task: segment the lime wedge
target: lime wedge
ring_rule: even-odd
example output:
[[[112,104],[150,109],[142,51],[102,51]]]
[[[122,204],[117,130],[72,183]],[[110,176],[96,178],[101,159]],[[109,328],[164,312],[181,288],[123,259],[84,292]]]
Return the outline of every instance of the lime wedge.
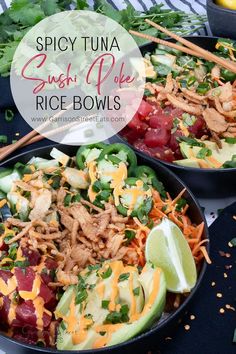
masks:
[[[197,279],[196,265],[190,248],[182,232],[177,225],[165,217],[161,223],[152,229],[148,236],[145,251],[146,261],[151,263],[156,266],[162,268],[165,275],[168,290],[177,293],[183,293],[188,292],[195,286]]]

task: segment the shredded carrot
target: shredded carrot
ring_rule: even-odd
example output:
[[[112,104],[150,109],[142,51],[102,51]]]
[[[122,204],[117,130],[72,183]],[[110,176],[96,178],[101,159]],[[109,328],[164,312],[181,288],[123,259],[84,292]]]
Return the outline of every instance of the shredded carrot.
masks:
[[[171,204],[173,205],[177,203],[177,202],[182,196],[185,192],[186,190],[186,188],[182,190],[172,202]]]
[[[200,250],[205,258],[206,262],[209,264],[213,263],[212,262],[211,259],[210,259],[205,246],[201,246],[200,249]]]
[[[180,227],[189,245],[197,265],[202,261],[204,256],[206,260],[209,264],[209,257],[206,248],[202,245],[209,240],[202,239],[204,228],[204,222],[198,225],[194,225],[191,221],[189,217],[185,215],[188,209],[188,204],[180,211],[176,211],[176,204],[181,197],[184,193],[185,189],[180,192],[176,198],[172,199],[167,192],[167,198],[163,201],[157,191],[153,190],[153,208],[150,213],[149,216],[153,221],[155,225],[159,224],[164,217],[167,217]],[[130,247],[135,249],[140,265],[145,264],[145,245],[150,229],[142,224],[137,218],[133,218],[129,225],[126,226],[131,229],[135,230],[136,234],[135,239],[131,242]],[[130,264],[134,263],[134,259],[130,259]]]

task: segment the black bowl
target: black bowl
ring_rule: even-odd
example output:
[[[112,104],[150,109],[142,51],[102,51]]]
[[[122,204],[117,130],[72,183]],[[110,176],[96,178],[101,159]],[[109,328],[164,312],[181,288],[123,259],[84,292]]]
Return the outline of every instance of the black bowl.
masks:
[[[236,10],[231,10],[223,7],[216,4],[214,0],[207,0],[207,12],[209,24],[213,35],[221,37],[230,38],[236,39],[236,25],[235,27],[236,19]]]
[[[175,311],[161,320],[149,330],[126,342],[104,349],[97,349],[96,353],[100,354],[111,353],[119,353],[127,354],[135,351],[138,353],[144,353],[146,351],[155,343],[156,348],[158,345],[158,340],[168,335],[171,328],[177,325],[178,321],[190,304],[201,284],[207,267],[205,260],[199,273],[199,274],[196,286],[180,307]],[[186,188],[185,184],[173,173],[164,166],[152,159],[150,159],[144,156],[138,155],[138,164],[145,164],[155,169],[158,176],[165,186],[170,195],[175,196],[184,188]],[[8,353],[27,354],[34,354],[38,352],[47,353],[59,354],[63,352],[55,350],[42,348],[25,344],[9,338],[2,334],[0,334],[0,349],[4,350]],[[203,238],[208,239],[209,237],[206,222],[201,209],[193,195],[187,188],[183,197],[186,199],[189,205],[189,212],[188,214],[193,222],[198,224],[204,221],[205,225]],[[32,150],[9,159],[0,165],[0,167],[4,167],[13,165],[18,162],[26,163],[33,156],[37,156],[45,158],[50,158],[49,153],[53,146],[48,146],[46,147]],[[78,147],[72,146],[57,145],[53,145],[70,156],[75,156]],[[94,350],[78,351],[76,352],[82,354],[95,354]],[[62,351],[66,354],[71,354],[71,351]]]
[[[224,169],[206,169],[194,168],[182,166],[172,163],[166,162],[158,159],[154,159],[157,160],[169,168],[181,178],[193,192],[197,197],[202,198],[218,198],[232,196],[236,196],[236,168]],[[198,37],[185,37],[189,40],[199,46],[210,51],[214,50],[217,39],[216,37],[196,36]],[[143,55],[147,52],[152,52],[156,47],[156,43],[150,43],[145,45],[140,48]],[[117,134],[113,139],[121,142],[125,142],[124,138]],[[148,156],[136,149],[132,146],[133,149],[139,154],[143,156]]]

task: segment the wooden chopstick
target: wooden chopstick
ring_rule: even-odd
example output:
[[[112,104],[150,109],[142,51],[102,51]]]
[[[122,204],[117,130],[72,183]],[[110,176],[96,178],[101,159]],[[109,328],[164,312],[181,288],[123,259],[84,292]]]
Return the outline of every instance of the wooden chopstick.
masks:
[[[39,134],[35,136],[21,145],[21,147],[25,147],[26,146],[37,142],[42,140],[46,137],[49,137],[62,132],[72,127],[77,124],[77,122],[73,122],[61,127],[57,128],[48,132],[45,132],[45,136]],[[8,149],[13,144],[10,144],[1,148],[0,149],[0,154],[4,151]]]
[[[48,137],[49,137],[62,132],[66,130],[67,129],[69,129],[78,124],[78,122],[74,121],[76,122],[68,123],[68,124],[58,128],[52,130],[48,132],[45,132],[46,137]],[[37,135],[36,135],[22,143],[19,147],[24,147],[31,144],[35,143],[44,139],[45,137],[44,135],[41,135],[36,132]],[[5,151],[7,154],[4,158],[8,156],[11,152],[9,154],[8,152],[12,150],[12,146],[16,144],[17,143],[14,143],[0,148],[0,162],[1,160],[1,156],[4,155]],[[65,111],[61,111],[52,117],[58,117]],[[92,118],[90,117],[96,116],[96,114],[92,114],[88,116],[86,117],[88,118]],[[71,108],[71,104],[70,106],[67,106],[67,109]],[[33,131],[26,135],[28,136],[30,133],[35,132],[34,129]],[[22,138],[18,141],[21,141],[22,142],[23,138]],[[14,151],[15,151],[15,149],[13,150]]]
[[[198,56],[200,56],[205,59],[209,61],[212,61],[218,64],[235,73],[236,73],[236,65],[233,61],[223,59],[208,51],[189,41],[183,38],[163,27],[152,21],[148,19],[144,20],[150,25],[169,36],[177,41],[178,41],[187,47],[198,53]],[[182,46],[178,49],[183,51],[183,50]]]
[[[170,42],[154,37],[146,34],[131,30],[129,30],[129,33],[137,36],[138,37],[143,38],[161,45],[167,46],[174,49],[179,50],[186,53],[187,54],[195,56],[199,56],[199,54],[195,51],[185,47],[179,45],[175,43]]]
[[[7,146],[0,154],[0,162],[12,153],[17,149],[21,147],[36,136],[37,134],[38,136],[38,131],[34,130],[31,131],[23,137],[13,144]],[[42,130],[48,126],[51,122],[52,121],[48,120],[42,124],[42,125],[37,129]],[[65,110],[62,110],[54,115],[53,118],[54,119],[61,116],[65,111]],[[72,104],[71,104],[67,106],[66,109],[67,110],[71,108],[72,106]]]
[[[19,148],[28,141],[34,137],[39,133],[33,129],[32,131],[23,137],[15,143],[8,146],[6,150],[5,148],[4,150],[0,155],[0,161],[2,161],[4,159],[13,152],[17,149]]]

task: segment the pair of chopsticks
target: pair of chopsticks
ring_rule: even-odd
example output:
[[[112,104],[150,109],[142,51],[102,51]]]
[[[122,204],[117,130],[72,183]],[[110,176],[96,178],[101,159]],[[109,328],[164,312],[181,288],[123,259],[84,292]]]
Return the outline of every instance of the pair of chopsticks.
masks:
[[[32,130],[27,134],[16,142],[7,146],[0,148],[0,161],[4,160],[6,157],[13,153],[17,149],[25,146],[39,141],[45,138],[45,136],[40,134],[36,130]],[[68,129],[79,123],[75,122],[72,122],[64,126],[50,130],[49,132],[45,133],[44,134],[48,137],[52,136],[59,133],[64,132]],[[38,130],[41,131],[51,124],[49,119],[39,127]],[[61,116],[66,111],[62,110],[54,115],[53,118],[54,119]],[[68,110],[72,107],[72,103],[66,107],[66,110]]]
[[[233,61],[224,59],[219,57],[208,51],[189,41],[183,38],[163,27],[148,19],[144,20],[150,25],[160,31],[164,33],[168,36],[183,44],[184,46],[179,45],[175,43],[170,42],[151,36],[146,34],[131,30],[128,32],[131,34],[144,39],[172,48],[193,56],[200,57],[208,61],[214,62],[219,65],[235,73],[236,73],[236,65]]]

